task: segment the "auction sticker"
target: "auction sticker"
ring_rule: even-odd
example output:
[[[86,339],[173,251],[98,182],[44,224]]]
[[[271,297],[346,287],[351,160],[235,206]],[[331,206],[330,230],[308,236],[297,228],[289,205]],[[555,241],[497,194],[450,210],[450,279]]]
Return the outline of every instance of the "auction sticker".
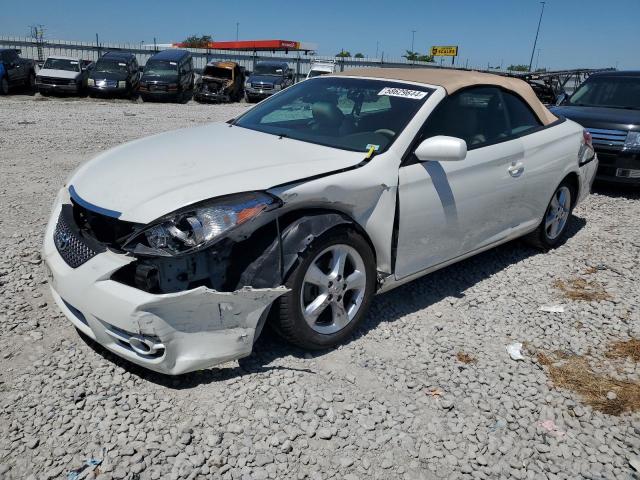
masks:
[[[385,87],[378,93],[378,97],[383,95],[397,97],[413,99],[418,100],[422,99],[428,95],[429,92],[406,89],[390,87]]]

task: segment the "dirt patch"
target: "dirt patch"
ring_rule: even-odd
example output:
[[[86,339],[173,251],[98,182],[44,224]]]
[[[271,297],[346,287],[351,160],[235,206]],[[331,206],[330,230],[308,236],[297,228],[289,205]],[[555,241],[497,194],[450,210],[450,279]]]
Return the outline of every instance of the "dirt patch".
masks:
[[[610,345],[605,355],[609,358],[616,358],[624,360],[628,358],[637,363],[640,363],[640,339],[633,338],[628,341],[615,342]]]
[[[563,296],[569,299],[574,300],[597,301],[610,300],[612,297],[598,281],[590,281],[580,278],[574,278],[567,280],[555,280],[553,284],[554,287],[562,292]]]
[[[464,352],[460,351],[456,355],[457,360],[461,362],[461,363],[470,364],[476,363],[477,361],[474,357]]]
[[[640,411],[640,383],[617,380],[608,376],[600,374],[594,372],[587,357],[563,352],[556,352],[549,354],[538,352],[537,357],[538,362],[547,368],[549,376],[555,386],[571,390],[580,395],[584,402],[596,410],[611,415],[619,415],[625,412]]]

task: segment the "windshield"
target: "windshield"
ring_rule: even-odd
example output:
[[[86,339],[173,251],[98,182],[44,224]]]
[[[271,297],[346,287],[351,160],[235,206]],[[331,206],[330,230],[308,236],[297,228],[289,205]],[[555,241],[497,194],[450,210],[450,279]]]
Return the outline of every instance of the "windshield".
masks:
[[[278,65],[271,65],[257,64],[254,69],[253,74],[258,75],[283,75],[284,71],[282,66]]]
[[[233,70],[219,67],[208,66],[204,68],[203,76],[207,76],[216,78],[229,79],[233,79]]]
[[[70,71],[78,72],[80,69],[79,61],[66,59],[48,58],[43,65],[43,69],[50,69]]]
[[[328,77],[322,77],[299,83],[260,103],[239,118],[234,124],[246,128],[303,141],[351,151],[367,152],[372,149],[380,153],[390,146],[432,92],[430,88],[389,81]]]
[[[97,63],[95,69],[96,72],[107,73],[126,73],[128,72],[126,63],[121,61],[111,60],[106,59],[104,60],[100,59]]]
[[[640,77],[622,76],[605,76],[603,77],[593,77],[581,85],[571,97],[567,101],[568,105],[616,108],[631,109],[640,109]]]
[[[177,62],[166,61],[156,60],[151,60],[146,63],[144,70],[144,74],[147,76],[173,76],[177,75]]]

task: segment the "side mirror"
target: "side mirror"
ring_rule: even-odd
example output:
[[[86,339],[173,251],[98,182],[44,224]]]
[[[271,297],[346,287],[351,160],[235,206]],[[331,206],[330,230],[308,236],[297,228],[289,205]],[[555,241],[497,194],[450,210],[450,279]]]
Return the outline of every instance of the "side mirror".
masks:
[[[447,136],[436,136],[423,140],[418,146],[414,152],[415,156],[421,161],[460,161],[465,159],[467,154],[467,142],[459,138]]]
[[[556,106],[562,105],[568,98],[568,96],[564,91],[557,96],[556,102]]]

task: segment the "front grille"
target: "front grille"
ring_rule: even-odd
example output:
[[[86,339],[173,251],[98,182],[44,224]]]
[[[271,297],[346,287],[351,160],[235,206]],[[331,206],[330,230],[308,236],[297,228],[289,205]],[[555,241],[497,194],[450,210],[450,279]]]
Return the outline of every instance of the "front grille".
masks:
[[[591,133],[594,146],[597,150],[599,146],[609,150],[622,150],[627,136],[627,131],[621,130],[598,129],[588,128],[587,130]]]
[[[271,90],[275,87],[271,84],[253,83],[252,82],[252,87],[255,89],[267,90]]]
[[[122,221],[117,218],[101,214],[84,207],[72,200],[73,206],[73,216],[75,224],[81,229],[86,236],[101,244],[115,249],[119,249],[123,240],[130,236],[139,226],[138,224]]]
[[[99,253],[106,249],[100,244],[85,237],[75,224],[73,213],[73,207],[70,205],[63,205],[54,233],[54,243],[60,255],[70,267],[76,268],[85,263]]]
[[[39,77],[39,82],[43,84],[52,85],[70,85],[76,82],[72,79],[62,79],[50,77]]]

